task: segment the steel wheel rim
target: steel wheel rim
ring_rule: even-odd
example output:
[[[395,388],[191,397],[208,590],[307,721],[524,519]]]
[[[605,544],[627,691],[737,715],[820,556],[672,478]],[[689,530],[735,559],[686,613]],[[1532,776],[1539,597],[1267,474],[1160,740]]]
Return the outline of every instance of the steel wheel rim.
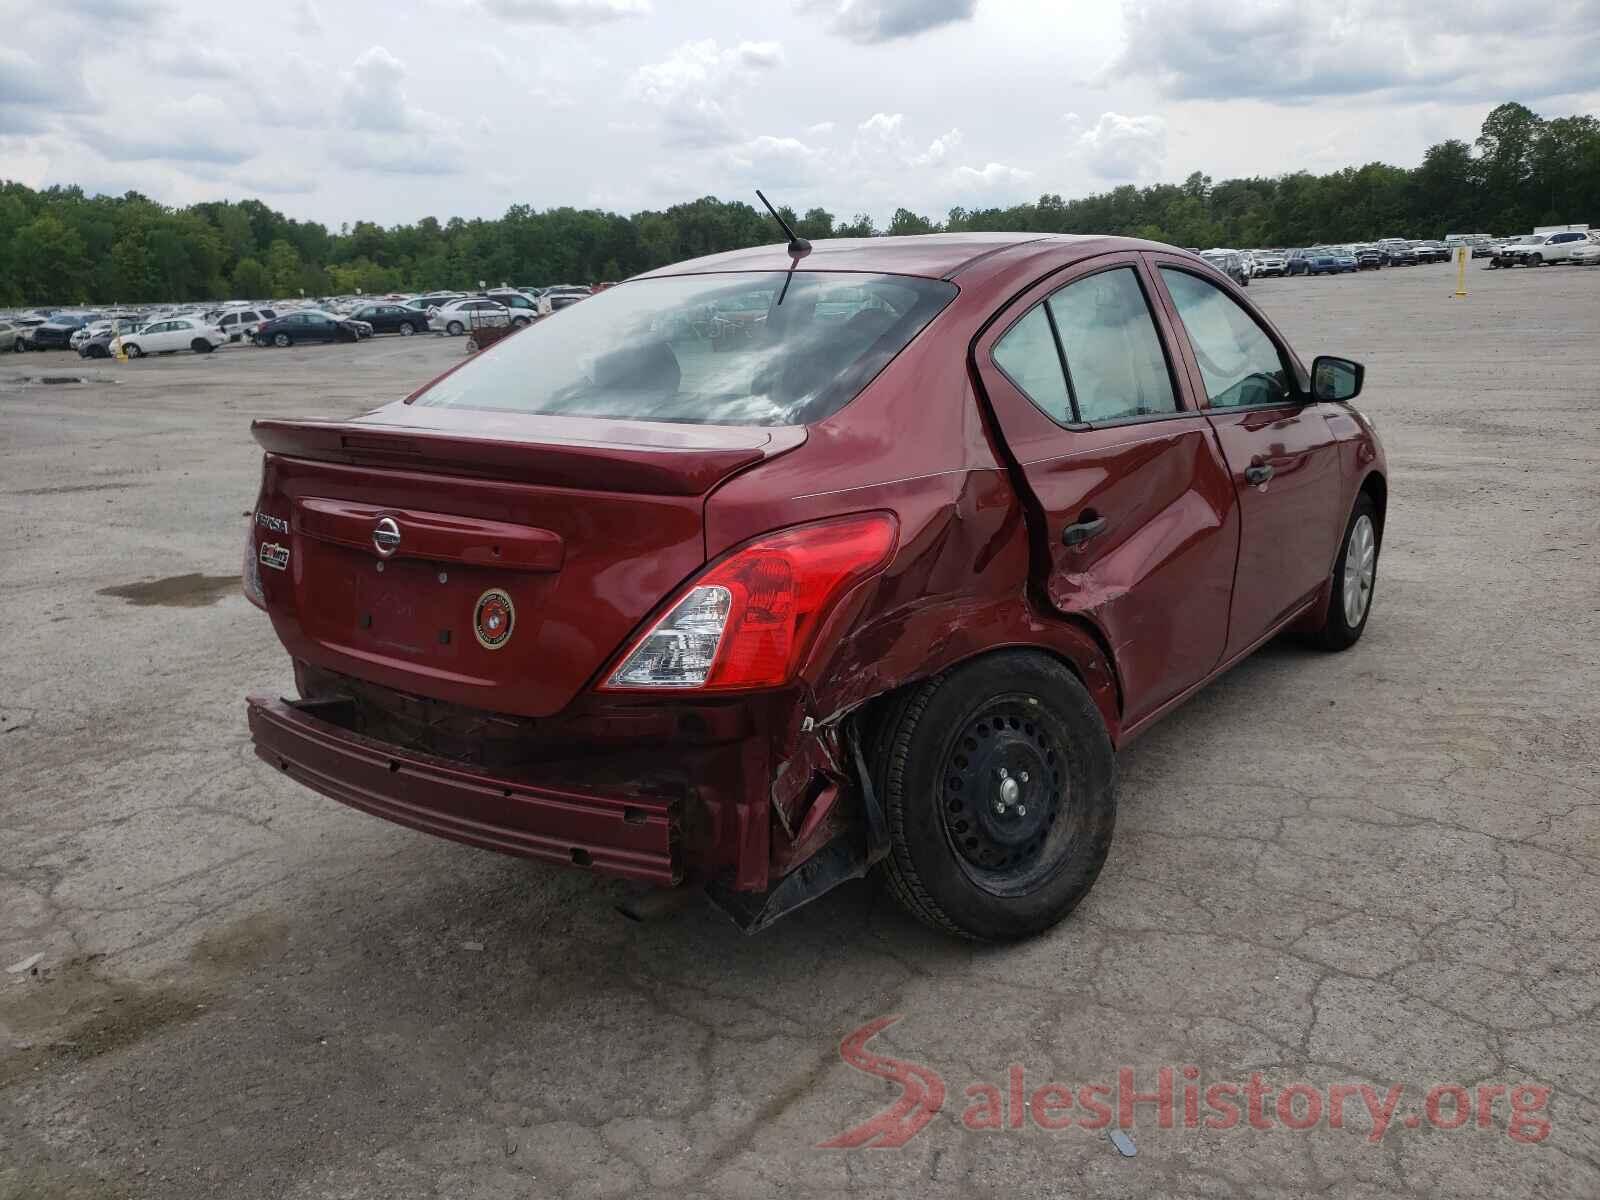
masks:
[[[1058,873],[1070,858],[1081,814],[1073,803],[1066,729],[1046,712],[1036,696],[1009,695],[992,698],[971,712],[948,744],[942,763],[937,799],[942,830],[960,869],[974,885],[996,896],[1029,894]]]
[[[1369,516],[1364,513],[1358,517],[1351,530],[1346,548],[1342,587],[1344,613],[1347,625],[1353,628],[1361,623],[1369,606],[1375,578],[1376,554],[1376,542],[1373,524]]]

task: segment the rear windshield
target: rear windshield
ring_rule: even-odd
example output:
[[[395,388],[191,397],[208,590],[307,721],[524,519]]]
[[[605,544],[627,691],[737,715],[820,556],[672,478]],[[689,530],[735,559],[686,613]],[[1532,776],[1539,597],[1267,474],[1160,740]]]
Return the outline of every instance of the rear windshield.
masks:
[[[796,271],[732,273],[639,280],[608,289],[540,321],[434,384],[414,402],[419,405],[673,422],[760,425],[805,424],[826,418],[849,401],[957,294],[950,283],[913,277]]]

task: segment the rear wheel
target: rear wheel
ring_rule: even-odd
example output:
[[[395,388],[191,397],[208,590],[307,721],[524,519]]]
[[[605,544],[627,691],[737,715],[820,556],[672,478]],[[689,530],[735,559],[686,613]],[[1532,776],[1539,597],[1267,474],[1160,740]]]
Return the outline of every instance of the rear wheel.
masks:
[[[414,326],[409,322],[402,322],[399,326],[398,332],[403,336],[411,336],[415,333]]]
[[[203,338],[195,338],[191,344],[191,348],[195,353],[204,354],[212,352],[214,347],[209,341]]]
[[[977,940],[1008,941],[1040,933],[1065,917],[1090,890],[1104,862],[1114,827],[1117,785],[1116,764],[1106,728],[1088,692],[1070,670],[1045,654],[1007,650],[961,666],[909,690],[885,716],[876,743],[873,771],[887,819],[892,851],[881,867],[892,892],[911,913],[935,928]]]
[[[529,318],[525,317],[517,317],[511,321],[511,328],[521,328],[527,326],[530,322]]]
[[[452,320],[446,325],[446,331],[449,336],[461,336],[464,332],[464,327],[461,322]]]
[[[143,352],[139,345],[132,343],[124,343],[124,351],[128,357],[136,359],[143,357]]]
[[[1360,639],[1370,614],[1380,545],[1377,530],[1376,507],[1371,497],[1363,492],[1357,501],[1348,523],[1345,538],[1333,570],[1328,611],[1323,628],[1312,637],[1315,643],[1325,649],[1335,651],[1347,649]]]

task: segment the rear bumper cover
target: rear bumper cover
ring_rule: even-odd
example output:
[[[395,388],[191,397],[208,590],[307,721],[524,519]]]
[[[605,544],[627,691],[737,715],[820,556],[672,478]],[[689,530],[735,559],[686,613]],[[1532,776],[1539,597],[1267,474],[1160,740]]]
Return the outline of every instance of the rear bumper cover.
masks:
[[[669,799],[589,794],[535,783],[515,774],[500,775],[397,747],[351,732],[290,701],[254,695],[247,700],[248,721],[257,756],[297,781],[329,798],[399,824],[472,845],[557,864],[587,866],[607,874],[666,887],[681,882],[682,870],[675,852],[677,816]]]

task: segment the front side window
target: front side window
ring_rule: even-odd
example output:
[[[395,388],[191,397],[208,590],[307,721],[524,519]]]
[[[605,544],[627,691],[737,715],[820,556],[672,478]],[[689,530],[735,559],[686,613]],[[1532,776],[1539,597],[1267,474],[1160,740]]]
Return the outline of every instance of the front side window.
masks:
[[[1174,268],[1162,267],[1161,272],[1187,333],[1204,380],[1210,404],[1215,407],[1241,407],[1285,402],[1295,393],[1289,374],[1274,342],[1238,303],[1216,286],[1196,276]]]
[[[1093,423],[1177,412],[1177,403],[1166,359],[1147,301],[1133,268],[1123,267],[1096,274],[1072,283],[1052,295],[1047,302],[1055,320],[1080,421]]]
[[[826,418],[854,397],[958,292],[952,283],[913,277],[796,271],[719,273],[636,280],[584,299],[556,320],[538,322],[435,383],[414,402],[421,405],[673,422],[760,425],[806,424]]]

